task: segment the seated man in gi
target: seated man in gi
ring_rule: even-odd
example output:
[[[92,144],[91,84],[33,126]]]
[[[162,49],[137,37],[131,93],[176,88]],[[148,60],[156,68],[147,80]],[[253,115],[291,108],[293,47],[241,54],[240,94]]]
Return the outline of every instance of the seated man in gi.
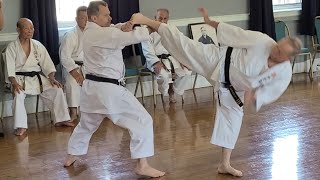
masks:
[[[239,134],[243,116],[243,104],[245,91],[247,95],[245,102],[254,107],[257,112],[262,105],[266,105],[278,99],[288,86],[291,80],[292,72],[290,60],[300,52],[301,46],[301,42],[298,38],[288,37],[276,42],[267,35],[259,32],[244,30],[238,27],[210,20],[206,9],[202,8],[199,9],[204,19],[205,23],[217,29],[217,36],[218,42],[223,46],[219,47],[212,45],[206,45],[192,40],[185,36],[175,27],[171,27],[166,24],[152,20],[140,14],[135,14],[132,19],[134,24],[143,24],[149,26],[150,32],[156,31],[160,34],[162,44],[170,53],[174,57],[181,63],[192,70],[206,77],[215,87],[217,101],[215,123],[211,143],[222,147],[221,162],[217,172],[229,174],[236,176],[243,176],[242,172],[231,167],[230,162],[231,153],[236,143]]]
[[[98,128],[103,120],[106,118],[110,119],[114,124],[126,129],[129,131],[131,138],[130,145],[131,159],[137,159],[137,164],[135,172],[140,175],[144,175],[152,177],[159,177],[164,175],[165,173],[155,169],[150,166],[147,161],[147,157],[154,156],[153,120],[151,116],[136,98],[123,85],[125,69],[122,53],[122,49],[126,46],[148,40],[149,34],[146,28],[137,27],[136,29],[132,30],[133,25],[130,21],[124,24],[120,23],[115,25],[111,25],[111,18],[109,9],[107,3],[103,1],[91,1],[87,9],[88,21],[84,33],[83,41],[84,63],[86,73],[86,77],[82,87],[80,103],[81,118],[79,123],[74,130],[70,138],[68,145],[68,155],[64,162],[64,166],[70,166],[77,160],[76,156],[83,155],[88,152],[89,142],[93,134]]]
[[[77,119],[77,109],[80,104],[80,92],[82,83],[84,79],[82,70],[83,62],[83,50],[82,48],[83,32],[87,22],[87,11],[86,13],[87,7],[85,6],[80,6],[76,11],[76,18],[77,25],[70,31],[65,34],[61,43],[60,48],[60,57],[61,63],[63,67],[63,74],[65,81],[65,88],[67,101],[71,118],[73,120]]]
[[[190,81],[190,77],[191,71],[190,71],[171,56],[166,49],[162,46],[161,41],[161,37],[156,31],[150,34],[149,41],[142,42],[142,47],[143,53],[146,59],[147,68],[156,74],[157,81],[158,85],[158,89],[161,94],[165,96],[169,96],[169,100],[172,104],[176,102],[174,94],[182,95],[187,88],[188,80]],[[169,9],[158,9],[155,16],[155,20],[162,23],[167,23],[169,19]]]
[[[62,89],[62,85],[55,79],[55,75],[56,69],[46,49],[39,41],[32,39],[34,33],[34,29],[32,21],[26,18],[21,18],[17,23],[17,31],[19,35],[17,39],[9,44],[8,45],[5,53],[6,55],[7,75],[12,87],[12,92],[14,97],[13,104],[13,110],[15,134],[19,136],[23,135],[27,129],[27,115],[24,103],[25,95],[40,95],[40,96],[44,103],[54,115],[55,120],[54,121],[56,126],[73,126],[75,125],[71,122],[65,97]]]

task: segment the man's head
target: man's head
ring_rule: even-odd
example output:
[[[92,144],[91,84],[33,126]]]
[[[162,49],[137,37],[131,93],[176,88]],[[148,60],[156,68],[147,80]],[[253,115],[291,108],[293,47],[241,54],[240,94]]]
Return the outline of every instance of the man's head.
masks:
[[[81,6],[77,8],[76,13],[76,19],[77,25],[81,28],[79,29],[84,29],[86,25],[88,19],[87,14],[87,7],[85,6]]]
[[[33,24],[31,20],[26,18],[20,18],[19,21],[18,20],[16,27],[17,25],[17,31],[19,35],[19,38],[22,39],[31,39],[33,36],[34,32],[34,28]]]
[[[93,22],[102,27],[108,27],[112,24],[111,23],[112,18],[111,18],[109,9],[107,3],[103,1],[91,1],[87,9],[88,21]]]
[[[299,53],[301,49],[302,43],[300,39],[296,37],[287,37],[278,41],[277,44],[272,49],[270,53],[270,58],[276,63],[280,63],[290,59],[298,54],[300,54]]]
[[[201,34],[204,36],[208,34],[207,33],[205,27],[201,27],[200,30],[201,30]]]
[[[168,9],[160,8],[162,9],[157,9],[156,15],[155,16],[155,20],[159,22],[167,24],[167,23],[169,19],[169,11]]]

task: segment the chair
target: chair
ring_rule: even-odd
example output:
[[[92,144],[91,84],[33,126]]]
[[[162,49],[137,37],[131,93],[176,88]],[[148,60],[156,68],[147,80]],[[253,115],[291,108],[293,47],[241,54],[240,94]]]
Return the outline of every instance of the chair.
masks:
[[[316,35],[312,36],[312,43],[314,54],[313,59],[313,63],[314,63],[315,58],[318,53],[320,53],[320,16],[316,16],[315,19],[315,34]]]
[[[275,22],[276,40],[278,41],[285,37],[290,36],[290,32],[288,27],[285,22],[278,20],[276,21]],[[313,60],[311,51],[307,48],[303,47],[300,52],[297,56],[309,56],[310,62],[309,76],[312,81],[313,78],[313,72],[312,68],[313,64]],[[292,64],[292,71],[293,71],[295,63],[296,57],[294,57]]]
[[[156,107],[156,94],[155,90],[156,92],[155,85],[155,74],[147,68],[145,67],[146,61],[146,59],[144,55],[142,50],[142,46],[140,42],[138,45],[137,43],[140,55],[141,63],[142,67],[140,69],[139,67],[140,76],[142,77],[151,76],[152,80],[152,84],[153,96],[154,107]],[[137,57],[135,49],[133,49],[134,55],[134,56],[137,60]]]
[[[140,72],[137,65],[136,57],[134,49],[134,45],[132,45],[132,49],[134,54],[134,58],[133,60],[134,64],[134,68],[127,68],[126,66],[125,71],[125,79],[130,79],[137,78],[137,79],[135,90],[134,95],[135,97],[138,89],[139,83],[140,85],[141,95],[142,99],[142,103],[144,106],[144,98],[143,85],[141,81],[141,79]]]

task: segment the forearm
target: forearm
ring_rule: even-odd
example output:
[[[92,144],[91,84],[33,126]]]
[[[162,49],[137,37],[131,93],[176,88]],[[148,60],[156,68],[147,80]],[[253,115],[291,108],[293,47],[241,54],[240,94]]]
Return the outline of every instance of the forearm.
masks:
[[[219,22],[212,20],[208,19],[205,23],[212,27],[216,29],[218,28]]]

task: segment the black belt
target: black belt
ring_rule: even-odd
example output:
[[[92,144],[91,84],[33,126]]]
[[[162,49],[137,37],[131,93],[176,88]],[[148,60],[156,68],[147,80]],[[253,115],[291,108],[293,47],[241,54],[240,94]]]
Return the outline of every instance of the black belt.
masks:
[[[120,81],[116,79],[107,78],[103,77],[96,76],[91,74],[86,74],[86,79],[87,79],[98,82],[105,82],[114,84],[118,85],[125,86],[124,82]]]
[[[76,64],[80,66],[83,66],[83,62],[81,61],[75,61],[75,65]]]
[[[30,72],[16,72],[16,75],[26,76],[28,77],[32,77],[37,76],[40,86],[40,91],[42,94],[43,90],[43,86],[40,74],[40,72],[32,71]],[[25,86],[25,81],[24,84],[23,86]],[[25,87],[22,88],[25,89]]]
[[[225,79],[225,84],[224,82],[225,87],[229,90],[232,96],[238,105],[241,107],[243,106],[243,104],[241,100],[238,95],[237,95],[235,90],[233,86],[231,85],[230,80],[230,72],[229,74],[230,66],[231,54],[233,49],[232,47],[228,47],[226,54],[225,61],[224,71]]]
[[[172,61],[168,58],[172,55],[168,54],[160,54],[162,55],[157,55],[157,56],[160,60],[163,65],[165,66],[163,62],[162,63],[162,59],[168,59],[170,63],[172,77],[172,81],[176,80],[175,79],[174,76],[175,78],[175,71]],[[166,70],[168,70],[167,68]]]

